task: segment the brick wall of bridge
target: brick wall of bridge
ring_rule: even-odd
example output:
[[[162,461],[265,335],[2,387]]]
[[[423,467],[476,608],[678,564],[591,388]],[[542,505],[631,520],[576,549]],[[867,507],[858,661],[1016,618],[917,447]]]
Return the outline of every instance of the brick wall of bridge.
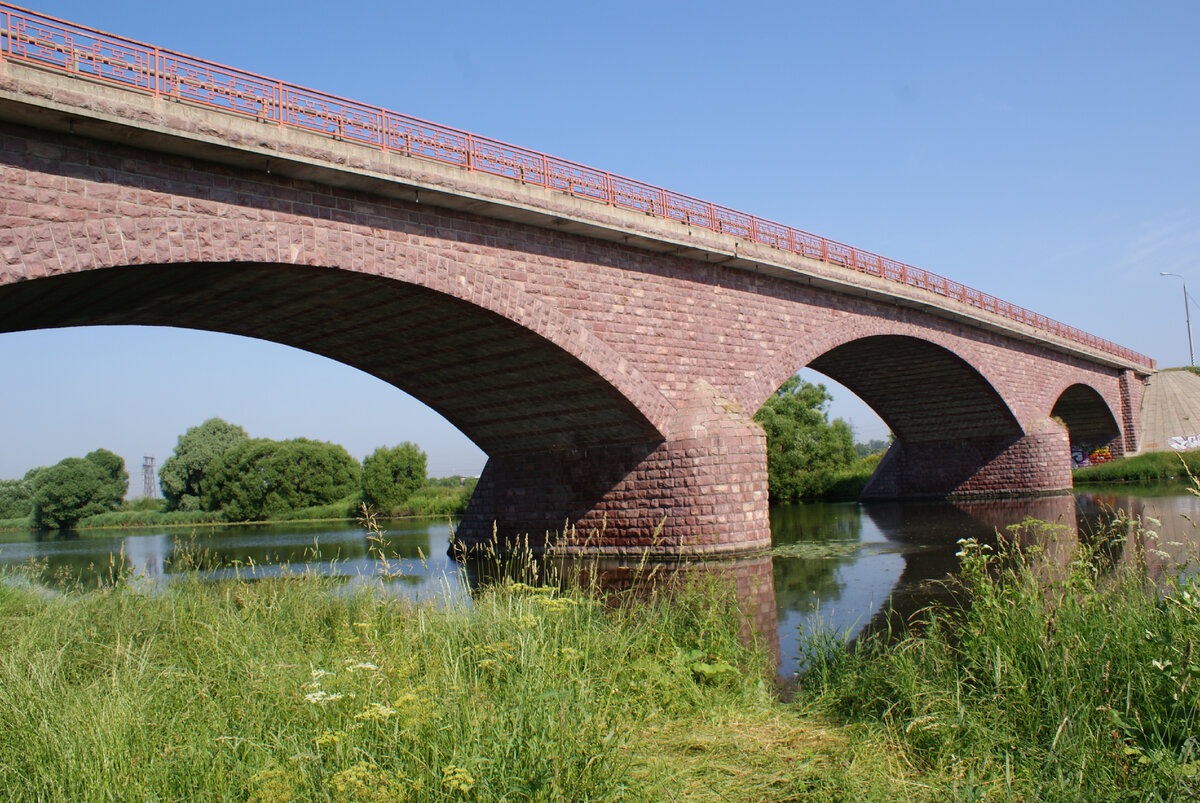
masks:
[[[787,376],[811,362],[857,391],[860,384],[893,431],[914,433],[905,471],[938,463],[938,444],[965,444],[959,454],[983,454],[998,437],[1022,454],[988,474],[988,489],[1010,483],[1041,491],[1071,484],[1057,464],[1061,445],[1020,441],[1031,433],[1044,440],[1045,422],[1061,393],[1078,383],[1096,390],[1129,440],[1142,380],[1073,355],[877,297],[840,292],[785,278],[414,202],[72,136],[0,124],[0,304],[5,329],[96,323],[167,323],[233,331],[293,343],[377,373],[422,398],[432,372],[385,368],[381,352],[464,330],[449,358],[467,361],[459,376],[438,376],[437,408],[494,456],[484,481],[508,489],[478,504],[496,515],[505,506],[515,528],[545,520],[544,501],[595,496],[596,490],[555,490],[537,478],[564,474],[554,461],[595,448],[635,449],[676,437],[675,425],[703,383],[735,409],[729,421],[737,428]],[[760,475],[731,468],[719,476],[704,468],[704,456],[684,450],[696,464],[679,470],[706,478],[690,492],[696,506],[707,491],[722,496],[717,514],[669,504],[667,529],[686,541],[731,515],[743,523],[715,536],[714,552],[766,543],[765,500],[759,500]],[[545,384],[510,381],[475,405],[475,418],[455,404],[471,387],[472,373],[489,365],[488,343],[511,342],[507,375],[519,376],[525,362],[545,367]],[[396,335],[372,309],[354,310],[353,298],[366,287],[375,293],[385,278],[391,301],[416,297],[438,313]],[[660,491],[646,488],[660,467],[654,451],[577,519],[587,524]],[[223,267],[185,296],[168,286],[137,296],[150,280],[121,283],[124,266],[183,266],[196,273],[213,264]],[[337,337],[327,336],[330,315],[310,296],[291,298],[285,288],[288,268],[329,269],[314,286],[341,300]],[[360,325],[395,340],[367,351],[345,332]],[[954,359],[931,362],[908,359],[913,342]],[[236,312],[222,319],[221,305],[212,303],[201,320],[197,303],[224,296]],[[501,421],[483,414],[495,404],[507,407]],[[853,348],[871,337],[879,348]],[[745,445],[759,462],[760,445]],[[650,509],[628,514],[648,521]]]

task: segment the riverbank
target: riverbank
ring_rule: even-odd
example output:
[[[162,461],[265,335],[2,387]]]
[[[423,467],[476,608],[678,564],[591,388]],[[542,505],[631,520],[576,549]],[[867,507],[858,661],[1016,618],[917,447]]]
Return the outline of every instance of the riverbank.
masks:
[[[1076,483],[1136,482],[1149,482],[1173,480],[1185,480],[1192,476],[1200,476],[1200,451],[1181,452],[1150,452],[1129,457],[1117,458],[1101,464],[1078,468],[1073,471],[1073,477]]]
[[[743,800],[788,799],[813,790],[862,789],[881,799],[908,796],[882,745],[852,744],[839,729],[801,715],[773,698],[763,651],[739,641],[740,619],[732,594],[712,584],[605,605],[596,598],[513,585],[475,597],[471,605],[415,606],[366,591],[354,594],[324,578],[180,585],[148,596],[130,586],[49,596],[27,588],[0,585],[0,614],[6,633],[0,664],[0,782],[11,800],[191,799],[292,800]],[[849,767],[871,768],[862,780]]]
[[[933,608],[922,627],[900,640],[870,637],[851,648],[812,632],[801,639],[809,670],[786,703],[776,694],[763,645],[742,641],[743,623],[732,591],[710,575],[678,586],[603,596],[510,584],[475,594],[469,603],[417,605],[315,574],[251,582],[182,580],[147,595],[133,576],[101,590],[52,593],[13,582],[0,585],[0,783],[15,800],[171,799],[710,800],[1182,799],[1200,791],[1194,741],[1200,702],[1193,668],[1200,650],[1200,588],[1166,581],[1164,596],[1148,592],[1141,560],[1118,561],[1123,550],[1155,549],[1151,536],[1118,522],[1113,534],[1047,565],[1038,550],[963,545],[964,578],[953,590],[970,608]],[[1063,535],[1026,529],[1020,541],[1068,544]]]
[[[351,498],[337,503],[295,510],[282,517],[259,521],[230,521],[222,511],[170,511],[163,509],[164,501],[142,499],[126,502],[121,509],[82,518],[72,530],[136,529],[141,528],[187,529],[207,525],[225,527],[265,525],[298,522],[341,522],[358,520],[362,516],[361,499]],[[444,517],[457,517],[465,510],[474,484],[461,487],[429,486],[412,495],[399,507],[378,516],[381,520]],[[35,530],[31,516],[12,519],[0,519],[0,531]]]

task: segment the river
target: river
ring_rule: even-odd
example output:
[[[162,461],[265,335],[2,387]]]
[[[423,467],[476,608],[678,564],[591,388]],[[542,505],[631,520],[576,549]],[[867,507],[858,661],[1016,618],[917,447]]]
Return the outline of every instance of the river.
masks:
[[[1189,554],[1198,540],[1193,522],[1200,521],[1200,499],[1181,486],[1122,487],[1118,490],[1083,490],[1071,495],[1035,499],[958,503],[913,502],[868,504],[834,503],[777,506],[770,511],[774,554],[748,560],[719,562],[688,570],[717,570],[734,575],[746,610],[778,659],[781,676],[791,676],[798,668],[799,641],[803,630],[821,627],[853,637],[868,629],[902,621],[940,596],[941,581],[956,570],[959,539],[993,540],[997,531],[1030,517],[1063,525],[1046,548],[1050,561],[1067,554],[1081,532],[1085,538],[1119,509],[1150,519],[1160,539],[1149,549],[1117,548],[1117,559],[1144,561],[1152,575],[1171,570]],[[146,529],[92,531],[66,537],[42,537],[26,532],[0,533],[0,566],[30,566],[41,582],[52,588],[76,580],[88,585],[103,583],[118,569],[138,582],[162,585],[182,576],[181,543],[189,553],[209,554],[214,566],[204,577],[255,577],[313,571],[343,576],[351,583],[377,583],[382,579],[392,593],[432,602],[467,598],[479,568],[463,566],[445,557],[452,529],[444,520],[388,521],[384,567],[370,548],[367,532],[355,525],[302,523],[164,531]],[[631,567],[618,561],[606,561],[599,567],[609,584],[628,582]]]

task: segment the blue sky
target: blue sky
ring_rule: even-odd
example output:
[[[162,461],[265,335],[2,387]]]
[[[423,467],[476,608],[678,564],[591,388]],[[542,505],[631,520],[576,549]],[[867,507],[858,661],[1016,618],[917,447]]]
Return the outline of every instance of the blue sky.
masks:
[[[1199,169],[1200,5],[1192,2],[1120,3],[804,2],[390,3],[264,3],[211,0],[203,5],[125,0],[45,0],[35,10],[118,34],[529,147],[767,217],[923,267],[1148,354],[1163,367],[1188,363],[1180,279],[1159,277],[1160,270],[1182,274],[1200,300],[1200,173]],[[379,445],[415,440],[429,453],[431,474],[478,473],[486,457],[438,416],[395,389],[349,368],[281,346],[213,334],[162,329],[83,329],[0,334],[0,479],[102,446],[126,457],[137,493],[142,454],[165,460],[184,429],[216,414],[266,438],[311,437],[343,443],[359,459]],[[850,420],[861,440],[884,435],[884,426],[845,390],[835,388],[834,413]]]

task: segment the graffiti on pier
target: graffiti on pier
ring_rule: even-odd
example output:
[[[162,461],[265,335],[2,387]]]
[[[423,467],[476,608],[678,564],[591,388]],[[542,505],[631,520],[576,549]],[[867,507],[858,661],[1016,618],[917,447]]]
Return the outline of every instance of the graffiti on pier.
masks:
[[[1105,463],[1115,459],[1107,445],[1098,447],[1081,446],[1073,446],[1071,451],[1073,466],[1079,468]]]
[[[1182,451],[1196,449],[1200,448],[1200,433],[1187,436],[1172,436],[1167,439],[1168,446],[1177,451]]]

